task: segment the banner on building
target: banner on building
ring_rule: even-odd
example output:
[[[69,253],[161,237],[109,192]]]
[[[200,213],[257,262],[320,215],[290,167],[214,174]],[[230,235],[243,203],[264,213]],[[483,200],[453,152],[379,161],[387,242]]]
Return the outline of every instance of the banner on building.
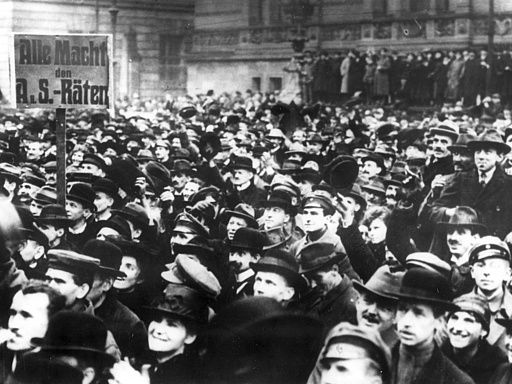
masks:
[[[15,33],[12,39],[10,61],[11,84],[14,104],[15,108],[82,108],[105,109],[113,108],[114,99],[113,92],[113,84],[112,35],[87,34],[67,35],[38,35]]]

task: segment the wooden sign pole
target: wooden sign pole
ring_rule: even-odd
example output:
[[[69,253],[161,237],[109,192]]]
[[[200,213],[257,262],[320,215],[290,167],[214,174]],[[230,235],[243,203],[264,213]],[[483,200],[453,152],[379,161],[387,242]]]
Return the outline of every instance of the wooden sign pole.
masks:
[[[66,108],[56,108],[56,125],[57,167],[57,175],[56,173],[57,181],[57,200],[60,205],[66,206],[66,128]]]

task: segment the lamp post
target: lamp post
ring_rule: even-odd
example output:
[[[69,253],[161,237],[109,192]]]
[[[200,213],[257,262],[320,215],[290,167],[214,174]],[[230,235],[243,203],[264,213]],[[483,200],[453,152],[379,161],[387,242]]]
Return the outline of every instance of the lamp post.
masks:
[[[113,49],[114,63],[115,65],[115,57],[116,37],[116,32],[117,16],[119,12],[119,8],[117,6],[117,0],[113,0],[111,7],[110,6],[109,11],[111,18],[111,27],[113,38],[112,47]]]

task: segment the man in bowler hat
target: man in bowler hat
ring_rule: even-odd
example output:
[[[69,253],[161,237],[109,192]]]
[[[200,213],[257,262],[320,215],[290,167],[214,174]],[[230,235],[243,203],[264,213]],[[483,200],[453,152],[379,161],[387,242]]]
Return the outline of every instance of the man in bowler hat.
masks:
[[[266,192],[262,189],[258,188],[254,183],[254,178],[256,171],[251,158],[246,156],[237,156],[230,162],[229,167],[233,175],[230,180],[234,188],[228,188],[226,199],[230,208],[234,208],[238,203],[242,202],[251,205],[256,208],[260,207],[262,201],[264,201],[266,197]]]

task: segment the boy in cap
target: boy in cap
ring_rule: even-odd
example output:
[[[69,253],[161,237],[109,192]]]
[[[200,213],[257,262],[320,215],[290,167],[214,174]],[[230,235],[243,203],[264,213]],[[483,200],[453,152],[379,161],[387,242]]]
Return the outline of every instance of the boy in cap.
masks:
[[[490,345],[486,340],[489,328],[490,316],[491,316],[488,304],[486,298],[479,294],[469,293],[456,298],[453,303],[457,305],[458,309],[448,314],[447,321],[448,339],[441,348],[444,354],[454,362],[459,368],[465,372],[474,380],[475,384],[488,384],[489,380],[499,365],[507,361],[506,355],[499,347]]]
[[[272,298],[276,300],[281,304],[286,307],[293,298],[306,288],[306,281],[299,273],[299,266],[295,258],[289,253],[283,250],[275,249],[271,249],[256,263],[251,263],[250,266],[256,273],[253,288],[255,296],[264,296]]]
[[[506,243],[496,237],[490,236],[484,236],[469,251],[469,262],[471,271],[471,275],[475,282],[474,292],[481,294],[486,298],[493,316],[490,323],[487,341],[492,345],[496,345],[505,350],[505,330],[496,323],[496,319],[501,318],[505,315],[511,316],[512,312],[512,295],[506,287],[506,282],[510,279],[511,273],[510,262],[511,258],[509,249]]]
[[[66,209],[68,217],[72,222],[69,228],[68,240],[76,247],[80,250],[86,242],[94,237],[93,231],[88,223],[96,209],[94,203],[96,194],[90,185],[83,183],[74,183],[71,187],[66,196]]]
[[[316,365],[309,378],[308,384],[330,384],[345,383],[390,384],[391,355],[389,348],[383,341],[377,331],[373,329],[357,327],[349,323],[343,322],[331,329],[325,340],[324,344]]]
[[[410,384],[419,382],[427,384],[432,383],[473,383],[470,377],[459,369],[441,352],[434,339],[437,328],[441,326],[442,318],[446,311],[458,310],[457,306],[451,302],[451,289],[448,279],[440,273],[422,268],[414,268],[407,271],[402,280],[398,293],[392,294],[399,299],[396,321],[399,342],[393,349],[392,354],[393,362],[391,383],[398,384]]]

